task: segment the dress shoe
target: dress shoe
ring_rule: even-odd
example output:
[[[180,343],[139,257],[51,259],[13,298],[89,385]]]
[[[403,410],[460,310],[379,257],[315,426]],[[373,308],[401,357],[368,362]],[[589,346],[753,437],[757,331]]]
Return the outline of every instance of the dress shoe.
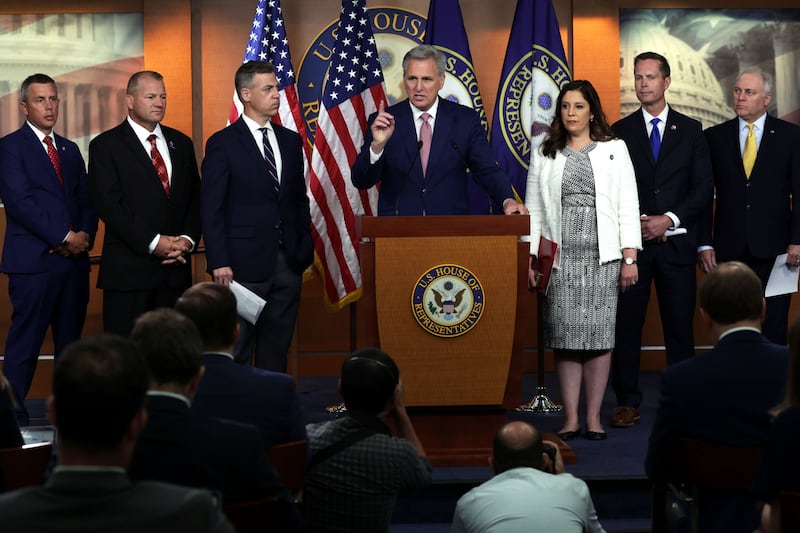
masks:
[[[603,431],[590,431],[587,426],[585,430],[585,437],[587,440],[591,440],[595,441],[604,440],[607,438],[607,432]]]
[[[580,434],[580,429],[576,429],[578,430],[570,431],[565,431],[557,433],[558,436],[561,440],[566,441],[571,440],[579,436]]]
[[[630,427],[639,422],[640,418],[640,413],[639,408],[634,407],[622,406],[615,409],[614,414],[611,420],[611,425],[614,427],[623,428]]]

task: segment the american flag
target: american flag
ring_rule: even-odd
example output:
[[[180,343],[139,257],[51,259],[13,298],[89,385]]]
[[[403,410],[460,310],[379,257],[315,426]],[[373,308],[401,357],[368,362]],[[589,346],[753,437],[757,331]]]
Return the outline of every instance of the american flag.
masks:
[[[312,157],[309,183],[313,229],[318,267],[324,276],[324,291],[326,303],[338,310],[361,296],[361,277],[358,253],[358,238],[355,227],[355,216],[359,214],[374,215],[377,203],[377,192],[374,187],[368,191],[359,191],[351,185],[351,167],[363,143],[368,116],[376,111],[380,102],[386,102],[384,80],[375,39],[367,13],[366,0],[343,0],[337,34],[322,96],[322,105],[318,118]]]
[[[258,0],[242,63],[250,61],[268,61],[274,65],[281,96],[279,112],[272,118],[273,122],[280,124],[300,134],[303,140],[305,164],[307,170],[310,157],[310,149],[296,88],[296,81],[284,24],[280,0]],[[229,124],[235,122],[242,112],[243,106],[235,90],[228,120]]]

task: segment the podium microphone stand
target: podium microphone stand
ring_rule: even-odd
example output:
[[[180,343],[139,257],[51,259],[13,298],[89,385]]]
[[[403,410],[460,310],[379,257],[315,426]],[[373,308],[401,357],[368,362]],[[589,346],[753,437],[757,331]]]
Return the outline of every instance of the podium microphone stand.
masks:
[[[516,408],[517,412],[546,413],[557,413],[562,411],[562,406],[551,401],[547,394],[547,389],[544,381],[544,320],[543,316],[544,306],[544,296],[536,290],[537,301],[537,386],[531,401]]]

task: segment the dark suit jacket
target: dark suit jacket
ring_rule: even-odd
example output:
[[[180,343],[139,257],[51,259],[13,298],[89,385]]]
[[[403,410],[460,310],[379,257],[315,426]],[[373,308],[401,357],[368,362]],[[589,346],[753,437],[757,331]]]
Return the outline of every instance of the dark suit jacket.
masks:
[[[359,189],[367,189],[380,183],[378,215],[469,215],[468,180],[477,179],[495,203],[501,203],[508,198],[513,198],[513,191],[509,180],[499,167],[487,141],[487,136],[476,112],[469,108],[440,98],[433,131],[433,136],[426,176],[422,172],[417,135],[410,103],[404,100],[386,109],[395,119],[395,131],[385,146],[383,154],[375,164],[370,164],[371,129],[367,128],[365,141],[352,169],[352,184]],[[377,113],[370,116],[369,125],[374,121]]]
[[[151,533],[183,532],[188,533],[233,533],[234,529],[221,512],[218,498],[208,491],[185,488],[158,482],[133,483],[122,473],[111,471],[94,472],[88,471],[61,471],[54,474],[44,486],[28,488],[0,495],[0,522],[4,533],[79,533],[139,533],[145,531]]]
[[[636,174],[640,212],[649,215],[661,215],[670,210],[680,219],[681,227],[687,228],[687,234],[668,238],[664,257],[670,262],[680,264],[693,264],[697,261],[698,223],[712,197],[712,176],[708,148],[699,122],[669,108],[658,163],[654,160],[643,115],[640,109],[612,125],[615,134],[626,142]],[[655,250],[646,243],[638,260],[643,261]]]
[[[294,379],[286,374],[273,372],[235,363],[231,358],[221,354],[208,353],[203,356],[205,371],[192,404],[192,410],[202,416],[223,418],[254,425],[259,431],[266,447],[288,442],[307,439],[300,403],[296,393]]]
[[[65,262],[78,260],[89,270],[88,253],[75,259],[48,252],[62,243],[69,230],[87,232],[92,242],[97,229],[97,219],[90,205],[87,178],[84,161],[76,144],[56,134],[55,143],[60,156],[64,186],[60,185],[56,173],[43,145],[29,125],[25,124],[20,129],[0,139],[0,196],[4,202],[6,214],[6,231],[2,259],[2,271],[9,274],[44,272],[64,267]]]
[[[93,206],[105,224],[105,235],[98,281],[98,288],[116,290],[149,290],[165,285],[177,289],[191,285],[191,264],[160,265],[162,260],[149,253],[148,247],[156,235],[187,235],[198,245],[200,237],[199,202],[200,184],[193,144],[190,138],[178,131],[161,125],[162,131],[169,147],[172,169],[170,196],[166,196],[149,155],[126,120],[118,126],[99,135],[89,145],[89,180]]]
[[[313,259],[313,247],[309,206],[304,177],[302,139],[298,134],[279,125],[272,124],[279,145],[282,162],[279,194],[275,195],[264,159],[244,120],[240,118],[235,123],[211,136],[208,140],[202,166],[202,221],[208,271],[227,266],[232,268],[236,281],[255,282],[268,280],[274,272],[281,239],[288,263],[295,272],[300,273],[310,265]]]
[[[788,244],[800,244],[800,209],[792,209],[789,196],[800,199],[800,127],[768,115],[756,161],[749,180],[745,175],[740,151],[738,117],[710,128],[705,132],[711,155],[716,193],[716,209],[712,211],[711,201],[708,203],[701,231],[700,244],[714,245],[718,262],[740,258],[746,248],[756,257],[768,259],[784,253]]]
[[[129,470],[130,477],[135,480],[150,479],[216,490],[222,493],[224,500],[249,500],[280,493],[289,499],[288,493],[281,486],[274,471],[267,460],[263,443],[255,427],[226,420],[203,417],[192,413],[188,405],[179,399],[165,396],[148,396],[146,405],[149,417],[146,427],[140,434]]]
[[[725,445],[748,446],[762,446],[766,443],[770,422],[769,411],[783,398],[788,366],[788,347],[772,343],[759,333],[752,331],[732,332],[721,339],[713,350],[667,368],[662,376],[660,401],[650,437],[645,467],[648,476],[655,481],[668,481],[673,462],[681,459],[672,455],[675,439],[682,437],[690,437]],[[754,500],[752,506],[743,506],[744,518],[729,510],[727,516],[741,527],[750,518],[756,518]],[[720,531],[736,531],[726,528],[722,516],[714,516]]]

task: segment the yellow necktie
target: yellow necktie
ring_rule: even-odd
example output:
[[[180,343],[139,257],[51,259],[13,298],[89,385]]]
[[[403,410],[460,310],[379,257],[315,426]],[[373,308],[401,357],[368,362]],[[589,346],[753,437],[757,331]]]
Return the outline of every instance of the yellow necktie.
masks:
[[[745,143],[742,157],[745,173],[748,179],[749,179],[756,160],[756,156],[757,152],[756,147],[756,140],[752,122],[747,125],[749,131]]]

